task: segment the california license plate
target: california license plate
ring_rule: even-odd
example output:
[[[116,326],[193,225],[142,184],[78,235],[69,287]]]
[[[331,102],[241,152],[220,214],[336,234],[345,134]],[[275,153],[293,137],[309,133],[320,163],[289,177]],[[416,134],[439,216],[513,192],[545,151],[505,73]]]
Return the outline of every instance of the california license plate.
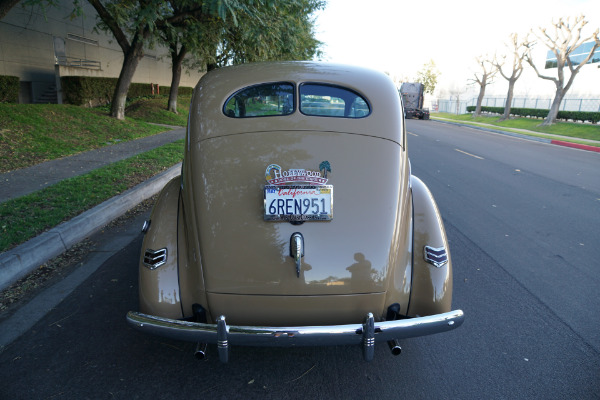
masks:
[[[333,216],[333,185],[294,185],[284,186],[266,185],[264,191],[264,219],[267,221],[321,221],[332,220]]]

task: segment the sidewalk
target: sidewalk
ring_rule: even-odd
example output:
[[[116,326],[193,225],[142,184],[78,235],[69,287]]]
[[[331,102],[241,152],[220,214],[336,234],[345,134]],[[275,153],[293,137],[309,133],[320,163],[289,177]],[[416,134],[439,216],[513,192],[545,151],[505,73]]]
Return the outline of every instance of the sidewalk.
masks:
[[[178,128],[151,136],[120,143],[62,158],[41,163],[34,166],[0,174],[0,203],[37,191],[65,179],[81,175],[101,167],[136,155],[175,141],[185,137],[185,128]]]
[[[0,254],[0,290],[4,289],[48,260],[60,254],[141,202],[159,192],[168,181],[180,173],[181,163],[170,169],[131,189],[30,240],[19,246]],[[0,203],[36,191],[70,177],[81,175],[99,167],[118,161],[175,141],[185,137],[185,128],[179,128],[152,136],[118,144],[43,163],[38,165],[0,175]]]

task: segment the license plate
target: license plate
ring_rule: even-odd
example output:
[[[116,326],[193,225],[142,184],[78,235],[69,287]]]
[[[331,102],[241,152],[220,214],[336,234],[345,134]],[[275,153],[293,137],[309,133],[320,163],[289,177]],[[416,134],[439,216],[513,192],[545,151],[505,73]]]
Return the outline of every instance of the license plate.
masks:
[[[265,221],[321,221],[332,220],[333,216],[333,185],[324,185],[320,186],[306,185],[294,185],[284,186],[266,185],[264,191],[264,217]]]

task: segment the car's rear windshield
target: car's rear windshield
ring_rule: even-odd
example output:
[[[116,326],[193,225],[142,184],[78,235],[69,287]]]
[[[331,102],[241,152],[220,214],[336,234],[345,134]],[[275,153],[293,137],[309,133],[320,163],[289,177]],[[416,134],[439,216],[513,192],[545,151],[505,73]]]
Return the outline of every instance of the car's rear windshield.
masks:
[[[228,98],[224,106],[224,112],[228,117],[239,118],[275,116],[279,116],[291,114],[296,110],[295,86],[291,83],[285,82],[278,82],[249,86],[238,91]],[[320,83],[304,83],[299,86],[300,112],[306,115],[345,118],[362,118],[368,116],[371,111],[369,104],[365,98],[353,90],[339,86]]]

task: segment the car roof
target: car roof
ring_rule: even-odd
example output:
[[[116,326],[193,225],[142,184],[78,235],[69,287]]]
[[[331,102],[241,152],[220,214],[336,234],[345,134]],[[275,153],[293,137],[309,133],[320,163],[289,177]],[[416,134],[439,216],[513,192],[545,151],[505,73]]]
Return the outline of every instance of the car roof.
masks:
[[[203,76],[195,88],[190,111],[190,118],[192,122],[191,140],[202,140],[211,137],[262,131],[305,130],[341,132],[379,137],[401,143],[402,119],[402,111],[398,92],[392,80],[385,74],[378,71],[356,66],[316,62],[267,62],[246,64],[221,68],[209,72]],[[367,117],[358,119],[304,115],[297,110],[291,115],[248,118],[229,118],[223,112],[223,107],[228,98],[240,89],[259,84],[273,82],[288,82],[297,85],[308,82],[339,86],[351,89],[365,97],[371,108],[371,114]]]

